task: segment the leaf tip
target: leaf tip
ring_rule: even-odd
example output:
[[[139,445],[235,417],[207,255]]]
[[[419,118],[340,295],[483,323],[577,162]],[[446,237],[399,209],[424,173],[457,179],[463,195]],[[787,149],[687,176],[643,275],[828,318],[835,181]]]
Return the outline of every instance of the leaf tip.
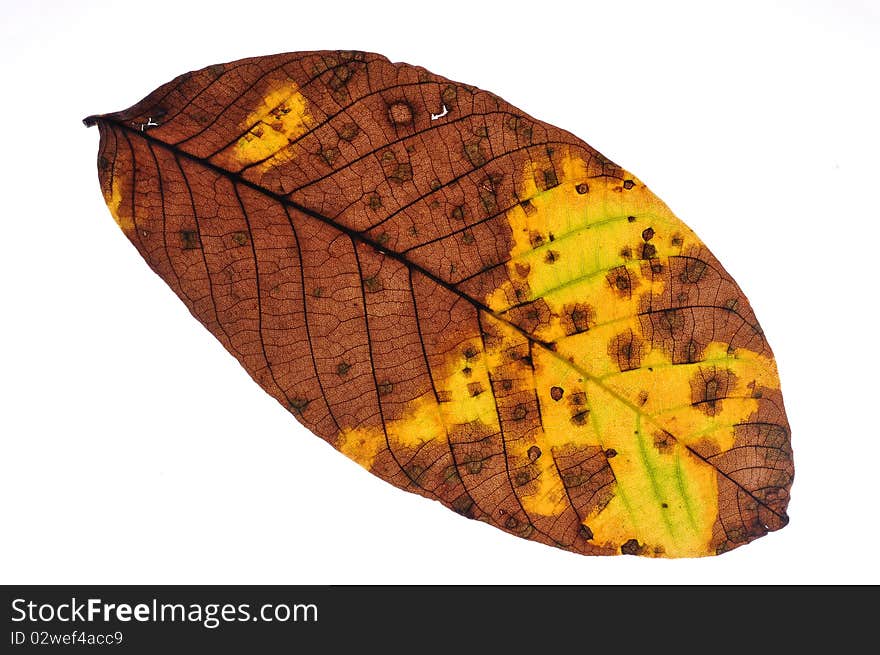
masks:
[[[82,120],[83,124],[87,127],[91,127],[96,124],[100,117],[99,115],[91,115],[86,117]]]

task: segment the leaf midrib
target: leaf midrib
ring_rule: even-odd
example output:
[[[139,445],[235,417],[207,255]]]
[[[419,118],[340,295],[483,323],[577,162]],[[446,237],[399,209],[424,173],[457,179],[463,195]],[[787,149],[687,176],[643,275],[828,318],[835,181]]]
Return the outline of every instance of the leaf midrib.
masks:
[[[469,295],[425,268],[407,259],[403,255],[388,249],[361,233],[337,222],[337,221],[225,169],[211,162],[196,156],[178,147],[151,136],[148,131],[138,130],[122,121],[103,115],[91,116],[85,120],[87,127],[101,121],[115,126],[140,138],[196,163],[237,184],[242,184],[284,206],[291,208],[325,224],[380,253],[393,259],[411,270],[415,270],[445,289],[519,333],[531,343],[539,346],[561,362],[575,370],[638,415],[643,417],[660,429],[665,429],[651,417],[640,412],[637,406],[608,386],[604,382],[557,352],[554,344],[539,339],[494,311],[484,303]],[[774,509],[690,446],[680,441],[675,435],[671,434],[689,453],[717,472],[782,521],[787,523],[787,516]]]

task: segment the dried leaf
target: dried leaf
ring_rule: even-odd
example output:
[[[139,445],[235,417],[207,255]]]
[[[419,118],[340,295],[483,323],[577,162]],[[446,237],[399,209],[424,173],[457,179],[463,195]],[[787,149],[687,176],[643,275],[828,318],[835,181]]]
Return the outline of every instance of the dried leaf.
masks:
[[[631,554],[674,557],[718,554],[784,526],[793,467],[788,430],[773,355],[744,294],[696,235],[637,179],[573,136],[521,112],[494,95],[370,53],[314,51],[248,59],[181,75],[126,111],[85,119],[100,128],[99,179],[113,217],[143,257],[258,382],[312,431],[381,478],[518,536],[585,554]]]

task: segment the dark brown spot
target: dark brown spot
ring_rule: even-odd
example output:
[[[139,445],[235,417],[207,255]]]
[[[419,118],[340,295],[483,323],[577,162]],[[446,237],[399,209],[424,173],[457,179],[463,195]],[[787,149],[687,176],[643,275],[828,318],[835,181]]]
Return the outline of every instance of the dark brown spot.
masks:
[[[452,217],[457,220],[463,220],[464,216],[463,207],[461,206],[455,206],[452,211]]]
[[[375,293],[382,290],[383,286],[381,282],[377,276],[372,276],[364,279],[364,286],[366,291],[371,293]]]
[[[714,416],[721,412],[721,401],[727,397],[736,384],[736,377],[732,371],[715,367],[705,368],[700,368],[690,381],[692,405],[696,407],[709,416]]]
[[[610,340],[608,346],[608,353],[610,358],[616,362],[618,367],[621,372],[637,369],[641,366],[641,359],[643,355],[643,345],[641,340],[632,330],[628,330],[617,335]]]
[[[638,402],[640,406],[644,406],[647,402],[649,396],[648,395],[647,391],[643,390],[639,392],[638,397]]]
[[[462,242],[467,245],[471,245],[475,242],[475,238],[470,231],[465,231],[462,235]]]
[[[353,140],[357,135],[360,131],[360,129],[356,124],[352,123],[348,123],[343,126],[339,132],[339,137],[343,140],[349,142]]]
[[[482,385],[479,381],[476,382],[468,383],[468,391],[471,397],[476,397],[484,392]]]
[[[517,404],[512,413],[512,419],[516,421],[520,421],[526,418],[528,412],[526,406],[523,404]]]
[[[310,402],[309,400],[300,398],[293,398],[289,400],[289,405],[292,410],[297,414],[301,415]]]
[[[343,376],[347,374],[352,366],[346,362],[340,362],[336,368],[336,372],[339,376]]]
[[[200,246],[199,234],[195,231],[188,230],[180,231],[181,248],[185,250],[192,249],[198,249]]]
[[[323,160],[328,166],[332,167],[334,163],[340,154],[337,148],[330,147],[328,148],[322,148],[320,153]]]
[[[641,254],[641,259],[651,259],[655,258],[657,253],[656,248],[653,244],[647,242],[642,245]]]
[[[370,209],[376,210],[382,207],[382,201],[379,195],[374,193],[369,195],[367,199],[367,203]]]
[[[586,525],[581,525],[579,528],[579,532],[580,536],[587,540],[591,540],[595,537],[590,527]]]
[[[384,246],[389,240],[389,236],[387,232],[383,232],[382,234],[378,236],[376,240],[378,244]]]
[[[467,493],[463,493],[454,500],[451,504],[452,509],[458,514],[472,518],[474,505],[473,501]]]
[[[513,516],[509,516],[505,522],[505,527],[510,530],[516,529],[519,525],[519,521],[515,518]]]
[[[527,216],[533,215],[537,210],[528,198],[527,200],[520,201],[519,205],[523,210]]]
[[[545,190],[558,186],[559,182],[555,170],[550,169],[543,171],[544,185]]]
[[[674,447],[674,439],[671,434],[665,431],[658,431],[653,434],[653,446],[662,454],[668,454],[672,452]]]
[[[316,287],[313,291],[313,296],[319,298],[323,296],[324,291],[322,287]]]
[[[398,183],[403,183],[412,180],[413,176],[412,167],[410,163],[399,163],[388,177],[388,179],[392,180]]]
[[[528,449],[527,454],[529,461],[533,463],[542,456],[542,451],[538,446],[534,445]]]
[[[466,359],[472,359],[476,357],[479,353],[476,347],[469,345],[464,349],[463,354]]]
[[[241,231],[232,233],[232,239],[237,245],[242,246],[248,243],[248,233]]]
[[[681,236],[677,234],[675,234],[671,239],[671,245],[676,246],[674,247],[679,247],[683,244],[683,240]]]
[[[468,473],[473,474],[478,474],[482,469],[482,460],[473,459],[465,463],[465,467]]]
[[[574,425],[579,426],[584,426],[587,422],[590,411],[589,409],[584,409],[584,410],[577,412],[571,416],[571,421]]]
[[[623,182],[623,188],[628,190],[633,188],[635,184],[633,180],[629,179]]]
[[[589,192],[589,186],[585,183],[580,183],[574,188],[576,188],[576,192],[579,194],[585,194]]]
[[[692,258],[688,258],[684,268],[679,277],[681,282],[687,284],[696,284],[701,280],[707,268],[707,263],[703,260]]]
[[[382,382],[377,385],[379,396],[386,396],[391,394],[393,390],[393,384],[390,382]]]
[[[456,87],[449,85],[443,89],[441,96],[442,101],[446,104],[448,104],[455,100],[457,95]]]
[[[407,102],[399,101],[388,106],[388,115],[391,122],[396,125],[407,125],[413,122],[413,113],[412,108]]]
[[[506,391],[510,391],[513,387],[513,381],[509,379],[503,379],[505,380],[501,380],[500,385],[502,390]]]
[[[517,262],[515,265],[516,274],[523,278],[527,277],[530,271],[530,264]]]
[[[628,216],[626,220],[630,223],[632,223],[636,221],[636,217],[634,216]]]
[[[514,481],[516,486],[523,486],[529,483],[531,479],[527,471],[518,471],[514,477]]]
[[[560,257],[560,253],[556,251],[548,250],[544,258],[545,263],[552,264],[556,262]]]
[[[650,241],[654,237],[655,233],[652,227],[649,227],[642,231],[642,238],[645,242]]]
[[[631,539],[626,542],[620,547],[622,554],[629,555],[638,555],[643,552],[644,548],[636,539]]]
[[[464,145],[464,153],[467,159],[474,168],[480,168],[486,163],[486,159],[480,148],[480,144],[479,141],[472,141]]]
[[[529,241],[532,248],[536,248],[540,246],[544,243],[544,239],[543,235],[535,231],[531,231],[529,234]]]
[[[462,369],[462,373],[467,377],[470,377],[472,373],[472,368],[468,366],[467,366]]]
[[[632,258],[632,251],[630,247],[628,246],[624,246],[620,251],[620,253],[619,253],[622,258],[627,260]]]
[[[557,401],[561,400],[564,394],[564,389],[558,386],[553,386],[550,391],[550,395],[553,400]]]
[[[604,451],[604,452],[606,459],[610,459],[616,457],[618,453],[617,452],[614,448],[609,448]]]
[[[662,504],[661,502],[661,507],[665,509],[669,507],[668,503],[664,502]]]
[[[587,331],[592,320],[593,313],[591,307],[584,303],[576,303],[574,304],[568,304],[563,307],[562,323],[567,335],[575,334]]]

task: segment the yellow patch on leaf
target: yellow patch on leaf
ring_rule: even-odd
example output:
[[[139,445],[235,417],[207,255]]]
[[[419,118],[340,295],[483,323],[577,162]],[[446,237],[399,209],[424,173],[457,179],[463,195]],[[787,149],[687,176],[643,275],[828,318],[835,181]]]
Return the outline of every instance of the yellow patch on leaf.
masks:
[[[241,130],[248,130],[236,142],[219,153],[215,158],[217,163],[226,167],[244,167],[259,163],[260,170],[267,170],[294,157],[295,153],[292,142],[305,133],[314,125],[314,120],[308,110],[308,103],[296,84],[288,79],[275,84],[262,100],[261,104],[250,113],[240,124]]]

